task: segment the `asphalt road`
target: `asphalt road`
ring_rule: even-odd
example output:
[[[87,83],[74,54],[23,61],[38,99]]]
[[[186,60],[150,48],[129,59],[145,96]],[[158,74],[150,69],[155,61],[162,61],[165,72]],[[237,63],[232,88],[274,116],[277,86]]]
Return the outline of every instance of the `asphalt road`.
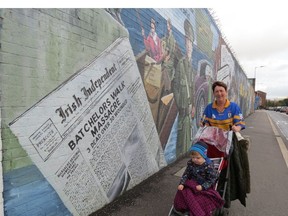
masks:
[[[248,151],[250,168],[251,186],[251,191],[246,200],[246,207],[242,206],[238,200],[234,201],[229,209],[229,216],[288,216],[288,154],[287,149],[288,143],[287,139],[288,135],[288,129],[287,125],[288,119],[285,114],[277,113],[273,111],[258,110],[246,119],[246,129],[242,131],[242,135],[250,140],[250,147]],[[172,205],[179,181],[177,174],[186,164],[188,158],[185,157],[170,165],[126,193],[108,205],[91,215],[93,216],[167,216]]]
[[[275,125],[279,131],[280,131],[282,136],[283,136],[283,140],[288,140],[288,116],[287,114],[274,111],[267,111],[267,112]]]

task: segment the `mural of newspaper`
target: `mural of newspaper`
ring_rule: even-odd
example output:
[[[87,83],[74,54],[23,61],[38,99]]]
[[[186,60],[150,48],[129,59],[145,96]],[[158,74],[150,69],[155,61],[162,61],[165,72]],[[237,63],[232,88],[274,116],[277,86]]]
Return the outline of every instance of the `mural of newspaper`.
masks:
[[[146,95],[131,47],[127,37],[118,39],[101,54],[90,63],[20,116],[10,123],[10,128],[18,138],[20,143],[35,164],[57,192],[65,205],[73,215],[87,215],[94,212],[128,189],[136,185],[166,165],[156,128],[150,126],[154,124],[147,100]]]

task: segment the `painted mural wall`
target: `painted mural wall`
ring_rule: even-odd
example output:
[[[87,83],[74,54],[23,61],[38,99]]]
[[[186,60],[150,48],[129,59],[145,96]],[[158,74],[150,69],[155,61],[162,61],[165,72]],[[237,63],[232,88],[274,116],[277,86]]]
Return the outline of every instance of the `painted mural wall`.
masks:
[[[220,80],[224,82],[228,85],[229,93],[229,99],[239,104],[244,116],[249,115],[253,110],[254,90],[248,81],[244,72],[226,44],[215,22],[207,9],[177,9],[132,9],[112,10],[110,11],[114,16],[129,32],[130,41],[146,91],[151,110],[165,156],[167,163],[171,163],[184,154],[191,145],[191,141],[198,129],[202,114],[207,104],[213,101],[212,84],[215,80]]]
[[[229,85],[229,98],[239,104],[245,117],[253,111],[254,101],[254,91],[245,74],[224,41],[208,10],[202,9],[0,9],[0,83],[2,160],[3,180],[3,212],[7,215],[89,215],[102,207],[186,153],[198,128],[201,115],[206,105],[213,100],[211,85],[215,80],[222,80]]]

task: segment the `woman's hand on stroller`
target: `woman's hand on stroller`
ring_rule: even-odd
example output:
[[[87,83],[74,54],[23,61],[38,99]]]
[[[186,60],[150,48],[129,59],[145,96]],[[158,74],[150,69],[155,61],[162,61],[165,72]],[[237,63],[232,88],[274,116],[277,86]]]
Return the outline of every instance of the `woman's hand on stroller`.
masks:
[[[233,125],[231,128],[232,131],[236,132],[240,132],[242,128],[239,124],[239,126]]]
[[[178,190],[183,190],[184,189],[184,185],[180,184],[179,186],[178,184]]]

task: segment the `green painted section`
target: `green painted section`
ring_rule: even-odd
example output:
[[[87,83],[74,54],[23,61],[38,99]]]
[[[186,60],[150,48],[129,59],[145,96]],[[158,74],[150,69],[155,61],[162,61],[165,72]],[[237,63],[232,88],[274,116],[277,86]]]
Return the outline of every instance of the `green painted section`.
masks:
[[[8,124],[32,106],[36,104],[41,99],[83,67],[89,63],[114,41],[121,36],[128,36],[128,32],[103,9],[0,9],[1,24],[0,31],[0,41],[1,45],[0,54],[0,82],[2,122],[3,158],[3,168],[4,172],[29,165],[32,163],[14,135],[9,128]]]

